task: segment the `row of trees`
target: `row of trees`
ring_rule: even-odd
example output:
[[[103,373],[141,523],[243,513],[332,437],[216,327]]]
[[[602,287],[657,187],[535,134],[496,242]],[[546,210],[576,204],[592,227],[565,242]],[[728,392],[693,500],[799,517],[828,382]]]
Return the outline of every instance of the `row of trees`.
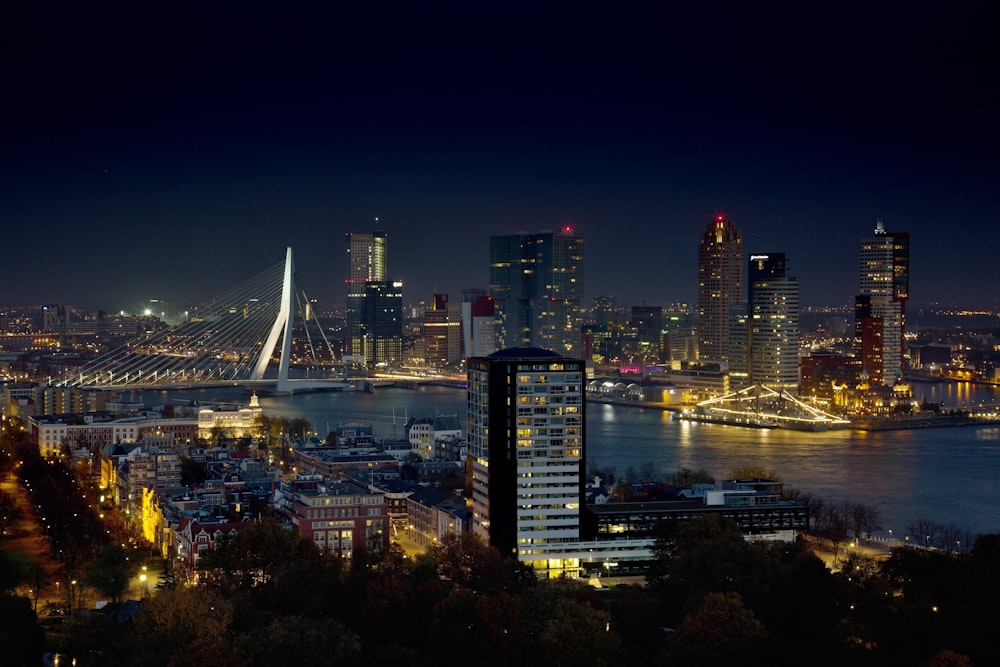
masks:
[[[199,664],[263,666],[276,664],[315,665],[432,665],[480,654],[491,664],[602,665],[615,663],[623,650],[618,634],[611,630],[611,616],[607,604],[584,586],[570,581],[538,582],[532,571],[473,537],[451,537],[413,560],[395,548],[376,561],[364,552],[355,552],[352,562],[320,550],[269,519],[251,525],[204,557],[199,588],[176,586],[155,592],[142,606],[131,627],[117,625],[100,616],[78,616],[67,620],[60,651],[76,656],[79,664],[165,666]]]
[[[852,554],[838,573],[828,570],[805,543],[748,543],[732,522],[709,515],[685,525],[664,525],[647,587],[621,586],[599,593],[573,580],[538,581],[532,571],[473,537],[453,537],[412,560],[394,548],[377,561],[361,551],[351,563],[298,538],[272,521],[257,522],[204,558],[201,587],[165,587],[145,602],[131,627],[114,624],[100,616],[68,618],[61,650],[78,657],[78,664],[166,666],[194,664],[239,665],[432,665],[479,655],[492,664],[546,665],[675,664],[709,665],[937,665],[998,664],[1000,651],[990,638],[993,603],[1000,588],[1000,535],[982,536],[968,554],[950,554],[933,550],[899,548],[882,564]]]
[[[1000,663],[1000,649],[990,637],[992,611],[1000,580],[1000,534],[980,537],[971,553],[959,555],[905,547],[894,549],[888,560],[880,563],[852,552],[838,572],[829,571],[805,543],[769,544],[747,542],[732,523],[715,516],[678,527],[665,525],[657,543],[658,558],[649,578],[650,588],[659,598],[663,624],[675,629],[659,654],[663,664],[955,665]]]

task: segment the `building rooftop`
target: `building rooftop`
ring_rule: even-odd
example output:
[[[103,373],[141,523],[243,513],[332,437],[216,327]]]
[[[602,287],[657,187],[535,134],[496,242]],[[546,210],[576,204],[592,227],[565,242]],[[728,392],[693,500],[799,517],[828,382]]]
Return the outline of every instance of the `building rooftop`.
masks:
[[[540,358],[555,359],[561,358],[561,355],[553,351],[547,349],[532,347],[514,347],[500,350],[489,355],[488,359],[536,359]]]

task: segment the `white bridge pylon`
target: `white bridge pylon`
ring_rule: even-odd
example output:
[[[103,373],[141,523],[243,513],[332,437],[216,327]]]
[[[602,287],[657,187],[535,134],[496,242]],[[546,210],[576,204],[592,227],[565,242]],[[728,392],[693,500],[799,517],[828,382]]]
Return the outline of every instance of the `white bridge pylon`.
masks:
[[[70,372],[55,386],[128,390],[190,386],[276,383],[276,393],[291,393],[295,391],[346,388],[348,383],[336,380],[288,378],[297,311],[313,363],[320,363],[313,344],[313,335],[318,332],[332,360],[333,351],[324,331],[315,318],[306,295],[296,285],[292,247],[287,247],[284,261],[193,310],[185,322],[169,328],[158,322],[138,337]],[[281,347],[276,380],[266,374],[280,341]]]
[[[282,348],[279,363],[277,386],[277,392],[283,392],[288,391],[288,370],[290,359],[293,322],[291,307],[294,269],[292,247],[287,247],[278,315],[263,346],[259,357],[249,379],[256,381],[263,380],[266,369],[272,356],[279,337],[282,338]]]
[[[288,375],[292,345],[293,317],[292,299],[294,292],[294,266],[292,249],[289,245],[286,250],[286,255],[278,314],[262,348],[261,353],[251,374],[251,380],[260,381],[264,379],[264,374],[280,337],[282,344],[276,386],[276,393],[291,393],[295,391],[346,388],[348,383],[339,381],[290,379]],[[303,324],[308,334],[306,314],[309,310],[308,300],[303,298],[300,311],[303,318]]]

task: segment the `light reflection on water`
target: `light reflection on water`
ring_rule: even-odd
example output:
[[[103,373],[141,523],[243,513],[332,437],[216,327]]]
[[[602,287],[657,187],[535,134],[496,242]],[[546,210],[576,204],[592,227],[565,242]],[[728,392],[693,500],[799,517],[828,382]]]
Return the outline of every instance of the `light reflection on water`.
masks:
[[[834,502],[853,501],[874,504],[882,510],[884,532],[899,537],[905,534],[906,524],[919,517],[977,532],[1000,532],[1000,427],[967,427],[878,432],[842,431],[811,433],[777,429],[758,429],[671,420],[663,410],[587,403],[587,462],[606,468],[613,465],[620,476],[629,467],[652,461],[665,474],[682,468],[703,469],[720,478],[743,464],[756,464],[780,474],[787,485]],[[372,424],[378,438],[403,438],[405,418],[457,413],[464,425],[467,399],[463,390],[423,386],[415,390],[385,388],[370,394],[347,392],[260,397],[267,415],[307,418],[322,435],[338,423],[359,422]],[[914,385],[915,392],[931,401],[951,403],[942,397],[992,402],[996,395],[986,387],[954,385]],[[236,390],[202,390],[190,392],[146,393],[146,403],[169,402],[179,398],[247,403],[247,395]]]

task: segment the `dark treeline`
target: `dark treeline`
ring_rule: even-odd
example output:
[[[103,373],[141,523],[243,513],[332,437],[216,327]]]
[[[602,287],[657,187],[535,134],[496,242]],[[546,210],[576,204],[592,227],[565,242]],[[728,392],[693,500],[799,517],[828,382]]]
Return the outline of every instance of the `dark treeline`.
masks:
[[[706,665],[943,665],[998,664],[1000,653],[990,634],[996,596],[1000,591],[1000,535],[982,536],[967,554],[899,547],[883,563],[850,554],[839,571],[830,571],[805,543],[748,543],[733,523],[714,515],[683,525],[667,525],[657,541],[656,560],[646,587],[625,585],[598,591],[576,580],[538,581],[530,570],[472,537],[452,538],[412,560],[394,548],[383,554],[356,553],[352,563],[301,540],[272,520],[258,521],[205,557],[198,587],[174,586],[169,580],[143,602],[132,622],[118,623],[103,615],[77,612],[64,621],[55,648],[78,659],[78,664],[179,667],[183,665],[433,665],[486,655],[490,664],[544,665],[677,664]]]

